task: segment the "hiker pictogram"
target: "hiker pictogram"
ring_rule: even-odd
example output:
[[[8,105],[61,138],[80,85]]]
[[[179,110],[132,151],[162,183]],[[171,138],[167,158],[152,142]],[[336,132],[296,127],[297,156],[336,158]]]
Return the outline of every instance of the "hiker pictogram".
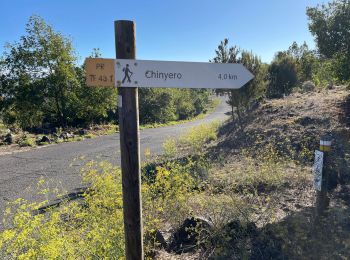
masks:
[[[126,64],[126,67],[123,68],[124,76],[123,80],[122,81],[123,84],[127,78],[127,82],[131,83],[131,78],[129,77],[131,77],[133,73],[129,68],[129,64]]]

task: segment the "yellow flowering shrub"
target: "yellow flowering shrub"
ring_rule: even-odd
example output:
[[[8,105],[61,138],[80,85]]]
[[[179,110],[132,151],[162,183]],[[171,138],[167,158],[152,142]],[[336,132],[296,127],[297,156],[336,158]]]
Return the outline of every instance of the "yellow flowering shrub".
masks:
[[[190,152],[197,153],[203,152],[204,144],[210,141],[218,139],[217,138],[217,134],[220,123],[219,121],[215,121],[209,124],[202,124],[191,128],[179,137],[179,146],[186,149],[190,151]]]
[[[36,214],[37,210],[46,204],[45,200],[39,203],[31,203],[20,198],[12,203],[6,213],[5,230],[0,233],[0,258],[25,259],[94,259],[99,258],[124,259],[124,238],[122,204],[122,191],[120,170],[107,163],[95,164],[90,162],[85,168],[83,172],[84,181],[92,186],[86,190],[82,200],[70,201],[66,200],[57,208],[48,208],[44,214]]]

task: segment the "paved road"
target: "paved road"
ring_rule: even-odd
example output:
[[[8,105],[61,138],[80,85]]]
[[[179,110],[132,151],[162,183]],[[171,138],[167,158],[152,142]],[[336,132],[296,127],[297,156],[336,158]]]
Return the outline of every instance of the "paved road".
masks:
[[[49,187],[58,187],[70,193],[78,190],[82,187],[79,172],[82,166],[89,160],[106,160],[114,164],[118,165],[120,160],[119,141],[119,133],[113,135],[103,136],[78,142],[64,143],[44,147],[14,154],[0,156],[0,219],[2,219],[3,211],[7,201],[11,201],[16,198],[20,197],[32,200],[37,199],[31,187],[35,187],[40,177],[47,179]],[[152,155],[159,154],[162,152],[162,144],[167,137],[175,137],[185,130],[193,126],[215,120],[223,120],[227,118],[227,113],[230,109],[223,100],[215,112],[199,120],[178,125],[143,130],[140,132],[141,144],[141,156],[146,148],[150,149]]]

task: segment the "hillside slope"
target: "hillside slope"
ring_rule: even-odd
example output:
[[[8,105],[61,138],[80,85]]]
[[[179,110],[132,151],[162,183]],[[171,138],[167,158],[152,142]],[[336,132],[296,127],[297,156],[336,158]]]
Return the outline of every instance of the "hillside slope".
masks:
[[[350,93],[344,88],[338,87],[334,89],[307,93],[296,93],[282,99],[265,100],[244,117],[242,122],[233,121],[225,123],[219,130],[218,139],[206,147],[208,159],[213,165],[208,173],[206,190],[188,201],[190,206],[200,199],[205,206],[196,206],[194,214],[201,216],[212,221],[214,226],[210,238],[199,251],[180,255],[159,251],[158,259],[332,259],[346,259],[350,254],[350,181],[349,159],[350,149],[350,116]],[[315,211],[316,193],[313,187],[313,178],[311,169],[315,150],[319,148],[320,137],[326,134],[331,135],[333,139],[330,164],[331,180],[328,187],[330,199],[329,208],[320,216]]]
[[[214,146],[213,150],[217,153],[230,158],[242,149],[247,149],[254,155],[268,146],[273,146],[281,156],[289,156],[300,163],[310,166],[313,160],[314,150],[319,148],[319,142],[321,137],[325,135],[331,135],[333,140],[332,147],[332,153],[338,162],[337,169],[337,181],[343,182],[349,180],[349,168],[344,159],[349,152],[350,124],[350,100],[349,91],[343,88],[339,87],[335,89],[319,92],[301,93],[294,94],[282,99],[265,100],[261,105],[244,118],[240,125],[236,122],[231,122],[223,126],[220,131],[218,143]]]
[[[235,121],[227,124],[220,130],[220,137],[212,151],[225,163],[220,165],[212,175],[226,183],[231,172],[238,172],[246,174],[251,166],[247,163],[245,158],[247,154],[258,160],[266,160],[266,156],[260,156],[271,151],[275,152],[280,159],[288,162],[283,167],[284,173],[289,176],[283,182],[281,186],[271,190],[265,182],[256,186],[260,199],[257,204],[261,203],[256,213],[261,216],[266,208],[271,208],[272,214],[263,222],[254,222],[260,227],[259,234],[255,237],[249,236],[252,241],[250,247],[250,259],[346,259],[350,254],[350,211],[348,207],[350,200],[350,169],[349,165],[350,143],[349,117],[350,113],[350,99],[349,92],[342,88],[337,88],[332,90],[302,94],[298,93],[282,99],[270,100],[265,101],[241,122],[241,127]],[[311,172],[314,150],[319,148],[320,137],[326,134],[331,135],[333,139],[330,164],[331,176],[329,187],[331,200],[329,208],[320,221],[315,214],[315,199],[316,195],[312,185],[313,179]],[[254,168],[258,176],[262,168]],[[246,154],[242,160],[242,148]],[[276,168],[271,167],[268,171],[273,172]]]

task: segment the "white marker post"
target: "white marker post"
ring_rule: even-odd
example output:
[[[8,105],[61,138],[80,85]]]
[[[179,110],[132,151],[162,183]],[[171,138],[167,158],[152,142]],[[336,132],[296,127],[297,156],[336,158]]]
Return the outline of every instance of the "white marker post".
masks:
[[[231,64],[188,62],[158,61],[136,60],[135,23],[131,21],[115,21],[115,27],[116,49],[117,59],[88,58],[85,63],[86,83],[89,86],[103,87],[118,86],[118,101],[121,159],[123,191],[123,204],[125,239],[126,260],[141,260],[144,256],[143,248],[141,190],[139,132],[138,87],[188,88],[238,89],[255,77],[241,64]]]
[[[313,168],[314,182],[314,187],[316,191],[321,191],[322,187],[322,179],[323,161],[324,153],[321,151],[316,150],[315,152],[315,156]]]
[[[330,161],[329,154],[331,150],[332,140],[331,136],[326,135],[321,137],[320,144],[320,151],[315,151],[315,160],[314,167],[315,179],[314,184],[315,182],[316,196],[316,210],[317,216],[321,216],[327,208],[329,204],[330,199],[328,195],[328,184],[330,176],[330,169],[329,165]],[[318,178],[318,182],[316,186],[316,178]]]

